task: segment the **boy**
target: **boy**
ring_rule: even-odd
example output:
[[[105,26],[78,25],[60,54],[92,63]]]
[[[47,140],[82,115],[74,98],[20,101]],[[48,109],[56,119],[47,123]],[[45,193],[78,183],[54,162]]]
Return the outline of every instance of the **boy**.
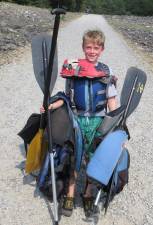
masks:
[[[75,112],[78,117],[78,122],[81,128],[84,140],[85,155],[88,162],[91,157],[95,149],[93,149],[93,139],[98,135],[96,130],[100,125],[108,107],[110,111],[115,110],[117,106],[116,99],[117,94],[108,66],[102,63],[98,62],[98,60],[102,53],[104,49],[105,37],[103,32],[96,30],[92,30],[86,32],[83,37],[83,41],[82,46],[85,57],[85,59],[82,59],[70,61],[66,60],[64,63],[63,68],[61,72],[62,77],[69,78],[69,87],[66,94],[70,97],[72,105],[76,106],[75,107]],[[69,216],[72,214],[73,207],[74,203],[74,197],[75,185],[76,171],[70,180],[67,196],[64,200],[63,207],[62,211],[64,215]],[[88,181],[86,188],[83,198],[84,211],[86,216],[90,216],[92,210],[93,202],[93,198],[91,194],[92,185]]]
[[[65,60],[61,73],[61,76],[67,79],[67,83],[66,94],[70,99],[70,103],[74,112],[77,116],[77,119],[83,135],[84,143],[85,156],[87,163],[92,156],[95,149],[93,145],[93,140],[99,135],[96,130],[102,122],[104,116],[108,107],[110,111],[115,110],[117,106],[116,99],[117,94],[110,71],[109,67],[103,63],[97,62],[102,53],[104,49],[105,37],[102,31],[96,30],[92,30],[86,32],[83,37],[82,48],[85,56],[84,59],[72,60]],[[72,174],[69,183],[67,195],[64,199],[62,210],[63,215],[67,216],[71,216],[74,206],[75,181],[77,176],[76,172],[72,170]],[[84,211],[86,216],[90,216],[92,209],[94,200],[91,194],[92,186],[87,180],[86,189],[83,198]],[[63,104],[63,100],[60,100],[50,105],[49,108],[55,109]]]

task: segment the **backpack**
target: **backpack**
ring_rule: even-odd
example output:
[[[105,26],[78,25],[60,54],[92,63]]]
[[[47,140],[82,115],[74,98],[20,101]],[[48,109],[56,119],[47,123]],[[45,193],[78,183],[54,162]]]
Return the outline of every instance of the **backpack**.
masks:
[[[54,158],[55,176],[57,192],[57,198],[60,199],[61,195],[63,195],[65,193],[67,184],[68,184],[70,177],[70,171],[71,171],[70,167],[71,167],[70,163],[72,150],[70,145],[67,143],[65,143],[62,148],[60,145],[54,145],[53,147],[55,151],[54,154]],[[46,156],[39,174],[37,181],[37,185],[40,191],[47,197],[52,201],[53,200],[52,183],[51,176],[50,153],[48,152],[47,151]]]
[[[31,141],[35,135],[38,131],[39,130],[40,122],[41,115],[36,113],[32,113],[34,114],[31,114],[22,130],[17,134],[25,141],[23,142],[30,144]]]
[[[130,155],[127,149],[125,147],[122,151],[122,153],[114,171],[111,179],[109,183],[110,186],[109,186],[111,194],[111,201],[115,195],[121,192],[126,184],[128,184],[129,176],[130,159]]]

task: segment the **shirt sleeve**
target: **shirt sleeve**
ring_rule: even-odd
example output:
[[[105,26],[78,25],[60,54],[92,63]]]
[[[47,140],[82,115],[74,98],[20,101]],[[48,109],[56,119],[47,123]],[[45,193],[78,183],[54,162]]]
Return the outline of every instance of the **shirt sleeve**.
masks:
[[[106,94],[107,99],[113,97],[117,96],[117,90],[114,84],[111,83],[107,85]],[[109,68],[110,74],[111,77],[113,74],[113,72],[111,68]]]
[[[114,85],[115,84],[110,84],[112,83],[108,84],[106,91],[106,97],[109,98],[117,96],[117,91]]]

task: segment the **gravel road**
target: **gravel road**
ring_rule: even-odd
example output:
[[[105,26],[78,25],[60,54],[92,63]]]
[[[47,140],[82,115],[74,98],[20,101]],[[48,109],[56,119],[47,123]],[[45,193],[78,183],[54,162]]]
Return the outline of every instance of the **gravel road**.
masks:
[[[76,56],[82,56],[81,47],[81,38],[82,34],[86,29],[99,28],[105,32],[106,36],[106,44],[105,51],[102,57],[103,62],[109,64],[119,79],[118,84],[118,92],[120,92],[127,69],[131,66],[136,66],[142,69],[147,73],[148,79],[142,99],[138,108],[128,120],[128,124],[132,139],[127,143],[131,156],[130,179],[129,184],[120,195],[116,196],[109,208],[106,216],[101,213],[98,225],[153,225],[153,164],[152,144],[153,126],[153,106],[151,98],[152,95],[153,73],[149,67],[126,43],[119,34],[118,34],[110,27],[102,16],[96,15],[85,15],[69,23],[60,29],[58,42],[59,54],[59,69],[62,63],[65,58],[76,58]],[[35,80],[32,67],[30,47],[26,47],[24,53],[17,59],[13,60],[11,64],[0,66],[0,93],[1,97],[0,106],[1,111],[0,122],[1,126],[0,135],[1,150],[0,159],[1,166],[0,171],[0,225],[52,225],[52,212],[50,206],[52,207],[36,189],[35,182],[31,176],[24,177],[21,168],[21,162],[25,159],[22,141],[16,134],[23,126],[30,114],[34,112],[38,112],[42,99],[42,94]],[[62,218],[60,225],[68,224],[79,225],[94,224],[94,222],[89,222],[85,221],[82,207],[78,205],[71,218]],[[60,77],[56,83],[55,92],[64,88],[64,83]]]

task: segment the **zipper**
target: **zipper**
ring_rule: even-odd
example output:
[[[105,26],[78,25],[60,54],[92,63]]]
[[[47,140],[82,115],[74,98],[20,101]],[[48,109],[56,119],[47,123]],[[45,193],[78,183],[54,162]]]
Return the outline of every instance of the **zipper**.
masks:
[[[90,91],[89,93],[90,88],[89,90],[89,85],[90,85],[88,80],[85,80],[85,110],[88,112],[90,109],[90,93],[89,95]]]
[[[93,112],[94,111],[93,98],[93,81],[92,80],[88,81],[90,82],[89,87],[89,97],[90,111]]]

